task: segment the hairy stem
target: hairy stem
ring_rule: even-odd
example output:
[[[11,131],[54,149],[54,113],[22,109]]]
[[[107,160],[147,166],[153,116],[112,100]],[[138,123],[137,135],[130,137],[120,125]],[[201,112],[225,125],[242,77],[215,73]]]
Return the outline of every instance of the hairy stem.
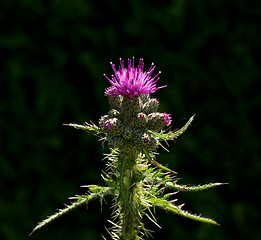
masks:
[[[121,164],[120,165],[121,170],[120,171],[120,201],[122,204],[122,218],[121,235],[120,239],[125,240],[135,240],[138,232],[138,217],[136,212],[135,212],[138,208],[137,204],[135,201],[135,197],[137,185],[136,186],[135,176],[136,158],[134,154],[122,153],[120,157]]]

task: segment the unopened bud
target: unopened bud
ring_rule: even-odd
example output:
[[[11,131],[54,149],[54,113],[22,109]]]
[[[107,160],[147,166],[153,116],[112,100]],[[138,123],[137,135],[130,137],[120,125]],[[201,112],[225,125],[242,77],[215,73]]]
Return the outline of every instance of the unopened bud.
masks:
[[[150,135],[144,132],[137,132],[135,138],[135,144],[136,148],[140,149],[155,150],[156,146],[156,140],[154,138],[150,137]]]
[[[150,100],[150,95],[148,94],[141,94],[140,97],[143,104],[144,104]]]
[[[171,124],[172,120],[171,115],[166,113],[163,113],[163,120],[166,126],[169,126]]]
[[[112,119],[108,119],[102,123],[102,128],[108,133],[113,136],[117,136],[121,134],[122,130],[122,125],[121,121],[117,118],[110,118]]]
[[[99,124],[102,129],[103,127],[103,123],[110,118],[109,117],[108,115],[105,115],[101,117],[99,121]]]
[[[114,118],[117,117],[115,118],[119,117],[120,114],[118,110],[114,109],[111,109],[108,114],[109,118]]]
[[[145,113],[141,112],[137,114],[137,120],[136,121],[138,126],[144,126],[142,127],[146,126],[147,122],[147,115]]]
[[[107,96],[110,104],[113,109],[120,109],[122,98],[123,97],[114,94],[114,90],[116,90],[112,87],[108,87],[110,88],[107,88],[105,92],[105,96]]]
[[[143,112],[147,114],[155,112],[158,110],[159,103],[157,99],[153,98],[155,99],[151,99],[144,104],[143,107]]]
[[[148,128],[151,130],[158,131],[164,127],[168,126],[170,125],[172,120],[170,114],[164,113],[152,113],[148,115]]]

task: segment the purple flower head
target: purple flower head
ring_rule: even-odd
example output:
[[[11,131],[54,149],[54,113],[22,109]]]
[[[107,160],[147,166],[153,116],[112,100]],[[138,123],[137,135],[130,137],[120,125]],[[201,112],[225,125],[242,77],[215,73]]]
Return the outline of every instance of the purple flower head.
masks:
[[[117,71],[115,65],[111,63],[112,68],[114,72],[114,76],[113,74],[110,80],[104,73],[104,75],[109,81],[111,83],[111,87],[107,88],[105,91],[105,95],[116,96],[127,96],[132,99],[141,95],[142,94],[149,94],[153,93],[157,90],[167,86],[156,87],[156,83],[159,79],[158,75],[161,73],[159,72],[153,77],[151,76],[155,68],[153,62],[151,66],[147,72],[143,71],[144,65],[143,59],[139,60],[138,68],[134,68],[134,56],[133,59],[128,59],[128,66],[126,69],[124,66],[124,61],[120,59],[120,67]]]

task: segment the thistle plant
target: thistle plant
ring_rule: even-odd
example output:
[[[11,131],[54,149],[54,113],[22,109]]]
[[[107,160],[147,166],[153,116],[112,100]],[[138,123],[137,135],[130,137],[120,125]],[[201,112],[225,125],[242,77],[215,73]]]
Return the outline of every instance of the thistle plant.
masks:
[[[158,112],[159,101],[150,95],[164,86],[158,87],[157,84],[160,72],[152,76],[155,67],[153,63],[148,71],[144,71],[144,62],[141,58],[137,68],[134,67],[134,59],[128,59],[128,66],[124,67],[124,63],[121,59],[118,71],[113,63],[111,63],[114,74],[110,78],[104,75],[112,85],[105,90],[105,96],[107,96],[111,107],[107,114],[101,117],[97,126],[93,123],[75,124],[65,124],[65,125],[86,131],[99,137],[102,141],[107,143],[109,148],[109,153],[105,154],[106,164],[106,169],[102,173],[102,177],[104,181],[104,186],[93,185],[83,186],[87,188],[87,193],[83,195],[72,197],[73,202],[38,224],[33,230],[37,230],[59,217],[76,208],[81,205],[85,204],[94,199],[100,199],[101,202],[108,195],[113,195],[112,212],[111,220],[108,220],[111,226],[107,229],[112,239],[119,240],[137,240],[146,238],[151,236],[151,232],[144,226],[143,219],[146,217],[158,226],[158,224],[152,210],[153,208],[158,207],[181,216],[207,223],[218,225],[214,220],[193,214],[183,209],[183,204],[176,204],[177,199],[173,198],[180,191],[199,191],[214,187],[223,183],[213,183],[195,186],[178,184],[178,180],[174,171],[156,161],[155,157],[157,148],[164,147],[162,143],[172,140],[183,134],[193,121],[194,115],[189,119],[185,125],[178,130],[174,131],[170,130],[172,119],[170,114]]]

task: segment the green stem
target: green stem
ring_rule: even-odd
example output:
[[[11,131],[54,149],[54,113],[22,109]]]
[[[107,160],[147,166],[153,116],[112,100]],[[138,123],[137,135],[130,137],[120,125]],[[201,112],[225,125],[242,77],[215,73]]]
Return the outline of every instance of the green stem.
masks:
[[[134,210],[138,208],[135,205],[135,201],[134,201],[136,189],[135,177],[135,173],[136,159],[134,155],[124,153],[124,155],[120,157],[121,164],[120,179],[120,201],[122,205],[122,219],[121,238],[119,239],[126,240],[135,240],[137,235],[138,223],[138,219],[137,215]]]

